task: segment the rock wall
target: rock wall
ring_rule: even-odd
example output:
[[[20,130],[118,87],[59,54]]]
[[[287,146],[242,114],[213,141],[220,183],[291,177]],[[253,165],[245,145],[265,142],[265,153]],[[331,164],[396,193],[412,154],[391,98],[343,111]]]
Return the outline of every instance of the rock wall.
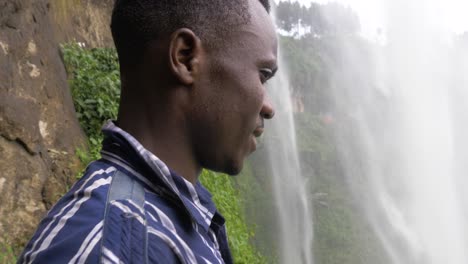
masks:
[[[59,43],[74,41],[84,42],[90,47],[111,45],[111,38],[108,28],[112,0],[0,0],[0,230],[0,245],[8,245],[19,251],[29,239],[41,218],[54,202],[74,183],[76,174],[81,166],[75,154],[77,147],[86,147],[86,142],[77,120],[69,90],[65,68],[60,56]]]

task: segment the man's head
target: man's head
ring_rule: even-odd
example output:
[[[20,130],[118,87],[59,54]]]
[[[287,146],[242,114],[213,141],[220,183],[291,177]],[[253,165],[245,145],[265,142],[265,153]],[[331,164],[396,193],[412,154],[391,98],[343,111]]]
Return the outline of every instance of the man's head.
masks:
[[[255,137],[263,132],[263,120],[275,115],[267,98],[264,84],[276,72],[277,41],[273,24],[268,14],[269,6],[267,0],[131,0],[117,0],[113,14],[112,29],[122,68],[122,75],[127,75],[123,89],[123,97],[129,97],[136,93],[145,94],[126,104],[142,104],[148,106],[141,108],[148,122],[160,123],[163,118],[162,114],[171,116],[170,122],[167,121],[157,129],[170,129],[170,125],[178,126],[174,148],[182,148],[189,152],[197,166],[236,175],[241,170],[244,158],[254,150],[256,144]],[[156,148],[162,151],[162,146],[172,147],[165,143]]]
[[[112,23],[111,27],[114,40],[121,60],[131,62],[140,59],[149,42],[163,38],[180,28],[187,28],[191,30],[207,44],[211,44],[215,45],[233,28],[248,23],[251,17],[248,8],[248,0],[233,0],[229,1],[221,0],[116,0],[112,17]],[[254,0],[262,4],[262,5],[268,13],[270,8],[268,0]]]

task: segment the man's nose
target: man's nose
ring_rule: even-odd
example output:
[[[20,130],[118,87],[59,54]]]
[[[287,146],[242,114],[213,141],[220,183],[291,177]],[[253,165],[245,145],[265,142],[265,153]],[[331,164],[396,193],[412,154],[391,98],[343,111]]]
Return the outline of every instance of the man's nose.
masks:
[[[275,113],[273,106],[269,98],[267,97],[266,97],[263,103],[263,105],[260,114],[264,119],[270,119],[274,117]]]

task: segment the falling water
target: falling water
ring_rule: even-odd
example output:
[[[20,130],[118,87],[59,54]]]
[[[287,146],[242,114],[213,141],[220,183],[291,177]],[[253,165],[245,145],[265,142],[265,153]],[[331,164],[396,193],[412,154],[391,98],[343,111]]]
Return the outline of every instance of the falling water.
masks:
[[[261,140],[259,148],[251,160],[254,173],[250,176],[256,179],[258,185],[248,199],[250,211],[250,220],[257,225],[257,236],[265,255],[274,257],[268,262],[280,263],[313,264],[312,251],[313,229],[312,211],[308,190],[308,181],[302,174],[296,144],[296,135],[287,70],[280,55],[278,64],[280,69],[275,77],[267,85],[268,95],[275,110],[274,118],[265,122],[265,136]],[[244,180],[253,181],[245,177],[240,177],[240,181]]]
[[[427,0],[380,0],[374,14],[382,14],[383,25],[377,38],[365,36],[339,36],[329,49],[334,51],[335,64],[329,65],[329,88],[332,99],[328,110],[334,121],[332,127],[340,163],[343,168],[347,184],[359,205],[355,206],[372,228],[363,232],[373,233],[379,240],[383,255],[378,264],[468,264],[468,179],[465,175],[468,169],[468,38],[456,37],[444,19],[451,14],[443,14],[446,6],[457,1]],[[256,189],[257,207],[253,210],[259,230],[258,236],[277,254],[278,263],[313,263],[312,246],[314,228],[312,218],[309,182],[301,172],[296,146],[295,131],[286,70],[280,60],[281,74],[269,84],[269,93],[276,108],[276,117],[267,124],[267,132],[259,151],[252,159],[252,173],[263,189]],[[362,258],[362,263],[376,263]]]
[[[455,39],[454,34],[445,26],[443,9],[448,2],[432,0],[388,0],[381,6],[384,16],[384,41],[372,45],[373,62],[371,67],[365,68],[360,57],[347,41],[341,41],[337,50],[341,57],[341,64],[331,76],[335,84],[335,113],[340,116],[341,126],[335,131],[336,137],[350,185],[379,238],[389,257],[389,262],[397,264],[468,264],[468,181],[466,176],[468,167],[468,42]],[[358,85],[351,80],[367,80]]]
[[[280,263],[297,263],[312,264],[312,247],[313,225],[309,194],[307,186],[307,180],[301,173],[296,143],[295,132],[295,127],[288,79],[286,70],[284,68],[271,83],[269,87],[273,103],[276,107],[276,116],[268,128],[271,134],[276,136],[266,145],[271,171],[271,179],[273,188],[274,202],[278,215],[278,219],[279,245]],[[280,56],[279,65],[284,65]]]

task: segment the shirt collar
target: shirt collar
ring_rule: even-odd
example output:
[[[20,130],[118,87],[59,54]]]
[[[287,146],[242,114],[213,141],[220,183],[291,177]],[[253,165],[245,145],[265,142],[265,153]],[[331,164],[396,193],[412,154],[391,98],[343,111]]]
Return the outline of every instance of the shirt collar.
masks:
[[[224,220],[218,212],[211,198],[211,194],[203,187],[199,181],[193,184],[175,172],[169,169],[167,165],[156,156],[145,148],[131,135],[117,126],[113,121],[108,121],[103,128],[103,132],[105,137],[101,154],[103,158],[124,167],[132,172],[133,176],[137,177],[147,185],[149,189],[159,192],[162,190],[180,202],[192,218],[207,231],[211,225],[212,221],[219,222],[218,225],[224,224]]]

